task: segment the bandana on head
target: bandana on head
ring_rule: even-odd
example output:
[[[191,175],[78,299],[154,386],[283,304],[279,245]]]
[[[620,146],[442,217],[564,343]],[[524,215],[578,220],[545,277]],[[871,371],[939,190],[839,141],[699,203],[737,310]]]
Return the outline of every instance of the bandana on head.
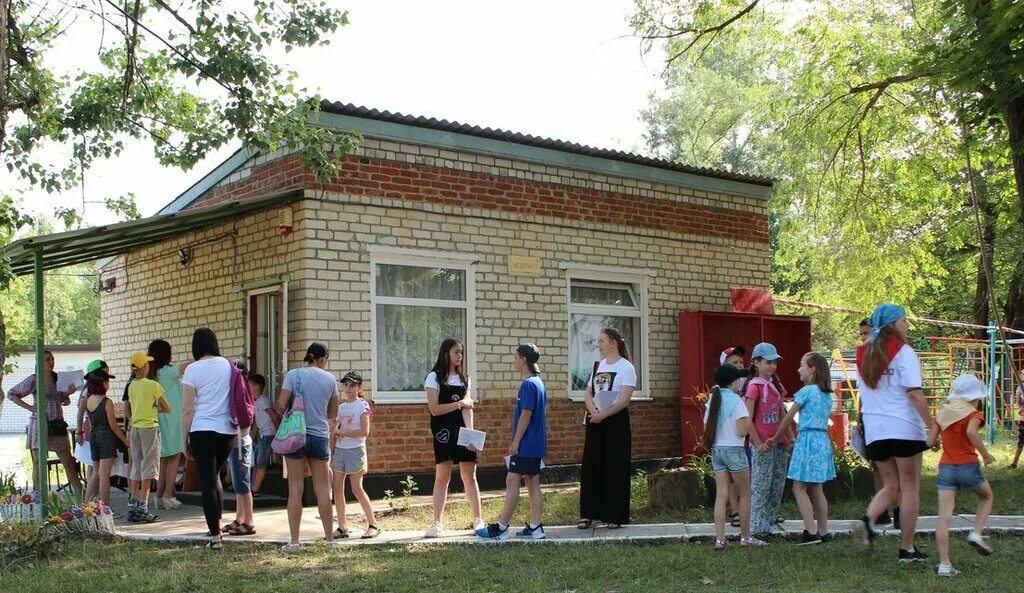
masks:
[[[884,327],[893,323],[906,316],[906,312],[904,308],[899,305],[888,303],[883,303],[878,306],[871,315],[869,322],[872,328],[869,340],[872,343],[876,341],[881,331]]]

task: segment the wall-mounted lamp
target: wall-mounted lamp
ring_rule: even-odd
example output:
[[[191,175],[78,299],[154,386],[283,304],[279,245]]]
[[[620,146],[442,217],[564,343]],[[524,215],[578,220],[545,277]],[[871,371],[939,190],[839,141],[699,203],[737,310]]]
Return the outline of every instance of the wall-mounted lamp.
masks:
[[[187,266],[192,262],[193,258],[193,249],[189,247],[178,249],[179,262],[183,266]]]

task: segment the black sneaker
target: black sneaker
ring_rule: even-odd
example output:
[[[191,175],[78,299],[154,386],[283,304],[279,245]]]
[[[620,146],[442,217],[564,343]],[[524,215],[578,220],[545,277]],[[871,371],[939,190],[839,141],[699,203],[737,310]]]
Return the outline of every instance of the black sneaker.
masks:
[[[808,545],[816,545],[822,543],[822,539],[819,535],[810,533],[806,530],[804,530],[800,540],[797,545],[803,546]]]
[[[899,551],[898,562],[903,563],[923,562],[927,561],[928,556],[915,547],[912,551],[908,551],[901,548]]]
[[[888,510],[888,508],[878,519],[875,523],[875,525],[880,527],[890,525],[893,521]]]
[[[830,543],[834,541],[834,535],[830,532],[820,536],[821,542],[822,543]]]
[[[900,530],[900,507],[895,507],[893,511],[893,529]]]
[[[876,536],[868,517],[864,516],[852,526],[851,532],[851,536],[854,543],[859,549],[866,551],[870,549]]]

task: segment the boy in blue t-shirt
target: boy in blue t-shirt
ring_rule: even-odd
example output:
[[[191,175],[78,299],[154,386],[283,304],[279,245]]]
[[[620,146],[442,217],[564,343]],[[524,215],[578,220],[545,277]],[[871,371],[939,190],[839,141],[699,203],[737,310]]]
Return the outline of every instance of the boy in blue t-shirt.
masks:
[[[485,539],[507,539],[510,531],[509,524],[519,501],[521,483],[525,477],[530,501],[531,519],[524,529],[516,533],[517,537],[540,539],[546,538],[542,523],[542,494],[540,486],[540,474],[543,458],[546,454],[546,389],[540,377],[538,362],[541,353],[535,344],[523,344],[518,347],[515,354],[514,368],[523,378],[517,397],[517,402],[512,425],[512,441],[509,447],[507,460],[508,470],[504,508],[497,522],[476,531],[478,536]]]

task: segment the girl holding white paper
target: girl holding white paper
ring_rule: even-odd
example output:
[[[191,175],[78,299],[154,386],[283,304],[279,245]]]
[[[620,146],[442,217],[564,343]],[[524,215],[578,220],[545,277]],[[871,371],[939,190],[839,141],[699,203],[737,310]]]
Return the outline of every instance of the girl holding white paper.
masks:
[[[603,328],[598,339],[598,350],[603,359],[598,362],[584,395],[586,414],[585,440],[581,472],[580,513],[579,529],[590,529],[594,520],[601,520],[608,528],[616,529],[630,522],[631,431],[628,405],[637,383],[636,373],[622,334],[614,328]]]
[[[460,474],[473,516],[473,530],[485,527],[481,518],[480,497],[476,474],[477,455],[475,451],[457,444],[459,429],[463,427],[473,429],[473,401],[471,397],[471,380],[464,367],[465,347],[459,340],[448,338],[441,344],[436,362],[424,381],[427,398],[435,460],[435,481],[433,489],[434,520],[424,537],[440,537],[443,533],[443,516],[453,463],[460,463]]]

